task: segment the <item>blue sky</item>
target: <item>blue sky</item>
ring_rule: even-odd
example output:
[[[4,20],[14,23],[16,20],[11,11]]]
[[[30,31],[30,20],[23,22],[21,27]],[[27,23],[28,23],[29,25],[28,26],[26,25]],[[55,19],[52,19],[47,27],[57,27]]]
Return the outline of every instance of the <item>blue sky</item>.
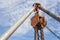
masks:
[[[41,3],[42,6],[48,10],[54,13],[58,16],[60,16],[60,1],[58,0],[0,0],[0,36],[12,26],[17,20],[21,17],[32,7],[33,3],[37,2]],[[8,40],[34,40],[34,31],[31,25],[30,26],[30,21],[31,17],[35,14],[32,13],[26,20],[15,32]],[[56,20],[44,13],[45,12],[40,11],[40,15],[41,13],[45,18],[46,19],[48,24],[46,25],[51,29],[59,36],[60,36],[60,26],[59,28],[60,24],[60,23],[56,21]],[[45,40],[59,40],[45,28],[44,27],[44,32]]]

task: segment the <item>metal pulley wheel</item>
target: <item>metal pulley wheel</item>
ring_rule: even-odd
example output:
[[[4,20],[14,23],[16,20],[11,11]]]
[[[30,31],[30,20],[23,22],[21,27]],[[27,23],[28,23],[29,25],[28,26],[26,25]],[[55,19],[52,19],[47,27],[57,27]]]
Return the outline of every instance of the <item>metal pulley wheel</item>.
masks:
[[[31,25],[32,25],[34,29],[38,30],[45,27],[46,26],[46,22],[44,18],[44,17],[37,15],[36,15],[32,17],[31,20]],[[43,27],[41,27],[42,24]]]

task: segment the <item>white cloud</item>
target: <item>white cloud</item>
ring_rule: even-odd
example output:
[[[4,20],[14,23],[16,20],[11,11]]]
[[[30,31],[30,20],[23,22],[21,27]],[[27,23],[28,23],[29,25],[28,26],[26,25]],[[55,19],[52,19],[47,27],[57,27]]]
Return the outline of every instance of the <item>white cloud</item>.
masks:
[[[29,18],[19,27],[13,35],[16,36],[21,35],[25,35],[28,31],[32,29],[32,28],[29,21],[31,20]]]
[[[0,8],[11,6],[13,4],[17,4],[15,3],[20,2],[20,0],[0,0]]]

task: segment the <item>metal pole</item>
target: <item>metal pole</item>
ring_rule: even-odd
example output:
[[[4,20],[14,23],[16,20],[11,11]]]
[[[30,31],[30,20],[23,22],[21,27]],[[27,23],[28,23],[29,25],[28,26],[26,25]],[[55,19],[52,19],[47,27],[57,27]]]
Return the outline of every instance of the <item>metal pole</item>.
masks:
[[[36,30],[34,30],[34,40],[36,40]]]
[[[34,33],[35,37],[34,35],[34,40],[39,40],[39,35],[38,30],[35,30],[35,35]]]
[[[50,32],[60,40],[60,37],[55,33],[48,27],[46,27]]]
[[[27,18],[32,12],[34,8],[30,8],[32,9],[29,11],[27,11],[29,12],[24,15],[23,14],[23,18],[22,16],[13,26],[12,25],[10,29],[3,34],[0,38],[0,40],[7,40],[17,29]]]
[[[40,26],[41,24],[40,28],[41,26],[40,32],[41,36],[41,40],[44,40],[44,36],[43,25],[41,23]]]
[[[40,29],[41,39],[42,40],[44,40],[44,34],[43,29]]]
[[[49,11],[40,6],[39,9],[46,13],[47,14],[55,19],[59,22],[60,22],[60,17],[55,15],[56,14],[52,13]]]

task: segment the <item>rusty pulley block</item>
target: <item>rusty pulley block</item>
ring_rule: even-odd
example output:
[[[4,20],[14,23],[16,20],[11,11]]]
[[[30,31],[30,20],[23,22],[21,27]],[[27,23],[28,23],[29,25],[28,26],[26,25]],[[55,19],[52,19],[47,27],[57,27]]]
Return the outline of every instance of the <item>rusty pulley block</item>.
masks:
[[[39,11],[39,5],[41,4],[37,3],[34,3],[33,6],[35,8],[34,11],[35,15],[31,18],[31,25],[32,25],[34,29],[39,30],[42,28],[44,28],[46,26],[46,22],[45,18],[41,15],[40,16],[38,9]],[[41,27],[42,24],[43,27]]]

